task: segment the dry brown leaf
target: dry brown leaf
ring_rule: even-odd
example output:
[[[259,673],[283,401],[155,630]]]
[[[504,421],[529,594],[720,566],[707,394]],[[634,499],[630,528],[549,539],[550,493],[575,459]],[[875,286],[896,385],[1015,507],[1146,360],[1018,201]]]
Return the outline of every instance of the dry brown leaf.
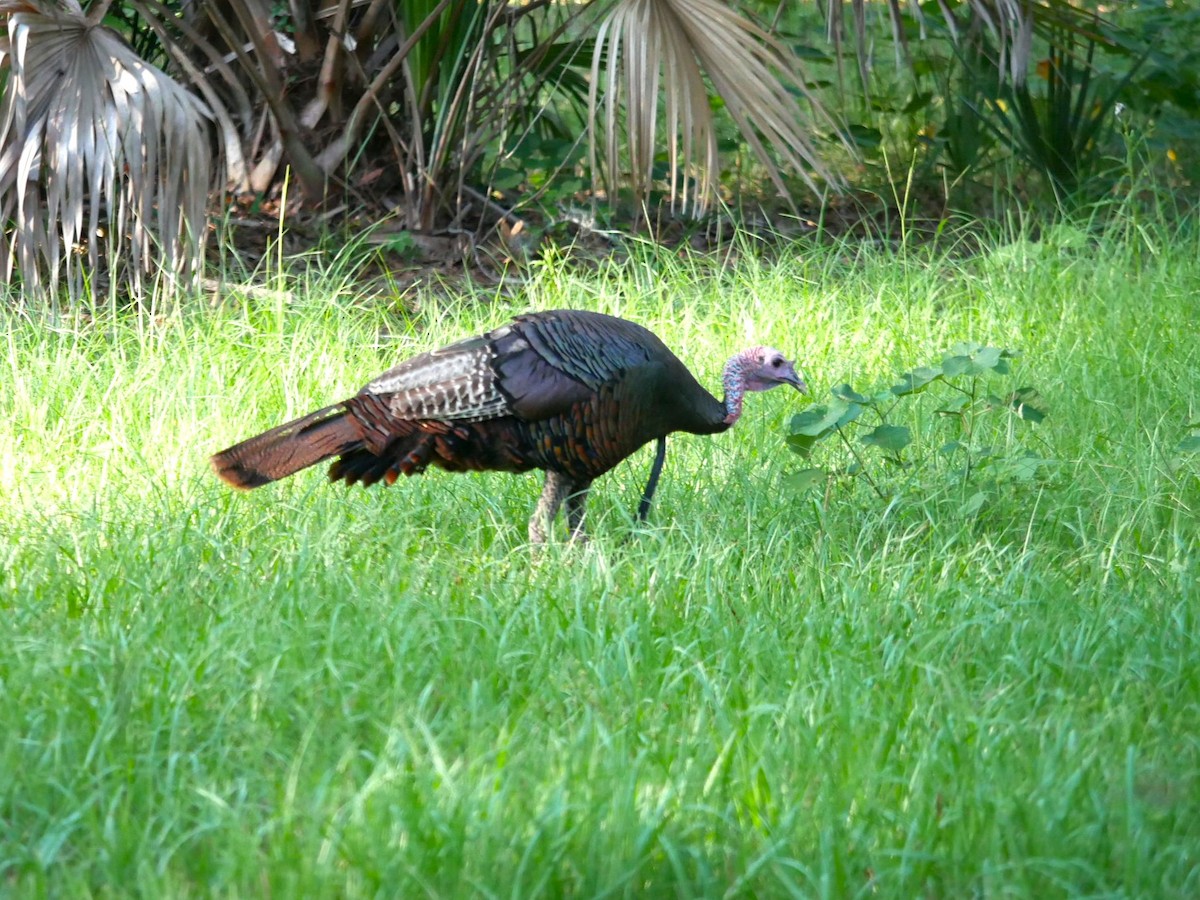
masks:
[[[92,27],[76,3],[58,5],[0,0],[0,14],[6,17],[7,37],[0,51],[10,70],[8,87],[0,104],[0,214],[16,226],[0,250],[0,265],[7,280],[18,267],[26,290],[48,288],[53,299],[63,279],[72,298],[78,298],[99,267],[101,245],[109,269],[127,272],[137,293],[143,288],[143,276],[163,273],[167,284],[195,272],[205,236],[205,211],[210,175],[208,107],[158,69],[139,59],[124,41],[105,27]]]

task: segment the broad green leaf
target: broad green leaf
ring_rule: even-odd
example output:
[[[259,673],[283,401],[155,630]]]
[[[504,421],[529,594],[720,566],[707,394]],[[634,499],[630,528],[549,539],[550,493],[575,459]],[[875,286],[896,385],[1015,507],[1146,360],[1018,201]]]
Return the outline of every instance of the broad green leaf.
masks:
[[[824,50],[810,45],[792,44],[790,49],[795,56],[800,59],[821,62],[830,62],[832,57]]]
[[[1019,418],[1036,424],[1042,422],[1046,416],[1046,412],[1028,404],[1022,403],[1020,404],[1014,404],[1014,411]]]
[[[1193,434],[1184,438],[1176,448],[1176,452],[1185,453],[1200,453],[1200,434]]]
[[[1041,469],[1052,464],[1052,461],[1031,454],[1026,456],[1007,460],[1004,467],[1015,481],[1027,482],[1035,480],[1038,476]]]
[[[848,403],[845,412],[837,419],[836,426],[839,428],[844,427],[861,416],[865,408],[858,403]]]
[[[790,434],[785,440],[790,450],[804,457],[809,455],[813,446],[818,440],[817,436],[801,434]]]
[[[899,397],[918,392],[926,387],[933,381],[942,376],[941,368],[928,367],[920,367],[902,375],[899,382],[891,388],[892,393]]]
[[[1001,361],[1001,356],[1002,352],[1000,348],[992,347],[984,347],[974,354],[972,360],[975,365],[981,372],[992,369]]]
[[[497,169],[492,177],[491,182],[493,188],[501,190],[515,189],[524,183],[525,177],[524,172],[512,168],[502,167]]]
[[[943,373],[947,378],[951,378],[966,374],[971,373],[972,361],[970,357],[965,355],[957,355],[944,358],[942,365]]]
[[[959,451],[967,449],[966,445],[959,441],[950,441],[940,447],[938,453],[948,456]]]
[[[946,377],[968,376],[973,377],[990,371],[999,374],[1008,374],[1010,370],[1008,363],[1016,354],[1006,349],[963,342],[954,345],[941,366]]]
[[[792,417],[789,430],[792,435],[805,435],[817,438],[822,436],[837,425],[842,415],[847,412],[848,405],[840,401],[829,405],[817,404]]]
[[[985,347],[969,344],[956,344],[951,355],[945,358],[942,365],[943,372],[946,377],[968,376],[973,377],[990,371],[1000,374],[1007,374],[1009,370],[1007,361],[1012,355],[1009,351],[994,347]]]
[[[978,513],[985,503],[987,498],[983,492],[976,492],[964,502],[960,510],[964,516],[973,517]]]
[[[846,129],[849,137],[853,144],[860,148],[871,149],[879,147],[882,142],[882,134],[878,129],[859,124],[852,124]]]
[[[880,425],[867,434],[860,438],[861,442],[868,445],[879,447],[884,450],[895,453],[901,450],[912,442],[910,429],[906,426]]]
[[[964,394],[956,394],[946,401],[943,407],[936,412],[939,414],[948,416],[951,415],[958,415],[970,402],[970,397]]]
[[[1026,387],[1013,392],[1008,398],[1008,405],[1019,418],[1036,424],[1044,420],[1047,414],[1038,404],[1041,399],[1039,394],[1034,388]]]
[[[809,468],[787,474],[783,478],[783,483],[785,488],[791,491],[799,493],[806,491],[821,484],[827,480],[828,474],[824,468]]]
[[[929,105],[933,98],[933,92],[919,92],[912,95],[901,111],[904,115],[911,115],[920,111]]]
[[[831,392],[834,397],[849,403],[868,404],[872,402],[871,398],[865,396],[853,390],[851,386],[847,383],[843,383],[833,388]]]

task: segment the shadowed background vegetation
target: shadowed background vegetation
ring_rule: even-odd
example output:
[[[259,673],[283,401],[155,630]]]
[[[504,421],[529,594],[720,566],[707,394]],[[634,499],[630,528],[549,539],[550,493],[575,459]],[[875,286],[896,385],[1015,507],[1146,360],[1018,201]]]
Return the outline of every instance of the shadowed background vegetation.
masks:
[[[284,229],[295,248],[364,239],[382,248],[387,272],[432,262],[490,276],[560,246],[607,253],[614,233],[633,226],[675,243],[711,244],[711,230],[730,219],[764,231],[828,230],[897,238],[897,222],[912,220],[931,230],[958,212],[987,217],[1019,210],[1095,212],[1130,198],[1190,205],[1197,171],[1198,14],[1189,3],[1157,0],[1110,6],[1061,0],[904,3],[826,0],[811,4],[721,3],[714,0],[596,0],[590,3],[385,2],[228,0],[210,4],[2,1],[4,83],[0,110],[0,212],[6,221],[2,270],[23,285],[26,299],[56,302],[60,283],[75,299],[94,289],[145,298],[145,276],[168,275],[165,290],[204,274],[201,253],[211,227],[220,231],[222,266],[235,255],[253,272],[271,235]]]

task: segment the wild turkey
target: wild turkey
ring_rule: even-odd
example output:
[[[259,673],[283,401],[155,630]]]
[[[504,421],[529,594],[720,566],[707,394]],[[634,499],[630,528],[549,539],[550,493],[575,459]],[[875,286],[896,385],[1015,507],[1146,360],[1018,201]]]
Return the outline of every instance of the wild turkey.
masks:
[[[328,478],[353,484],[394,483],[399,474],[414,475],[433,465],[453,472],[471,470],[523,471],[546,469],[545,487],[529,524],[529,540],[539,544],[565,501],[572,536],[582,536],[585,500],[592,482],[651,440],[658,440],[657,453],[637,516],[645,518],[665,457],[665,436],[677,430],[706,435],[728,430],[741,415],[745,393],[789,384],[803,392],[806,388],[791,362],[775,349],[757,346],[738,353],[724,366],[724,401],[719,401],[701,386],[683,364],[652,332],[627,320],[577,309],[524,314],[503,327],[409,359],[370,382],[355,396],[268,431],[214,455],[210,461],[219,476],[231,486],[249,490],[336,456]]]

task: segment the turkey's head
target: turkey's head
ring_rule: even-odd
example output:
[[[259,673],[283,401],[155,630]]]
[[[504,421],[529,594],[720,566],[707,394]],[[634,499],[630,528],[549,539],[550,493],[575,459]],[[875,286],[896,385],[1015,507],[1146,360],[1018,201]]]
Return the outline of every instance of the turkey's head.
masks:
[[[723,384],[725,389],[726,423],[731,425],[740,417],[745,393],[753,391],[765,391],[784,384],[790,385],[803,393],[807,392],[806,384],[796,371],[793,362],[789,360],[777,349],[764,346],[756,346],[743,351],[730,358],[724,369]]]
[[[785,358],[781,352],[771,347],[755,347],[740,354],[748,357],[744,378],[744,391],[765,391],[783,384],[789,384],[802,393],[808,392],[806,384],[796,371],[793,362]]]

